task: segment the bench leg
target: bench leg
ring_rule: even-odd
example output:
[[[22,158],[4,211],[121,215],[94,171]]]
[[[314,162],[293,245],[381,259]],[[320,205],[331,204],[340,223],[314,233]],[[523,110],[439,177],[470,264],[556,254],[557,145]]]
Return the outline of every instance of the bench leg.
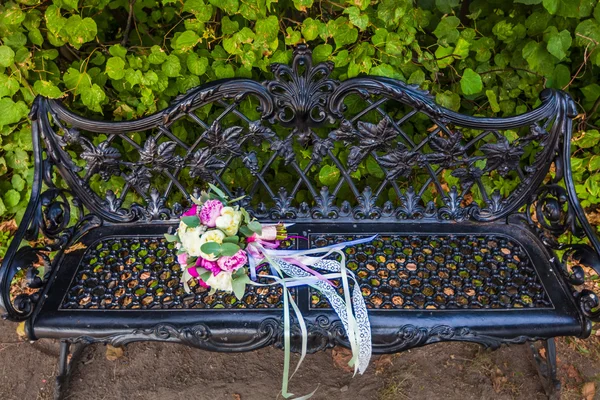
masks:
[[[54,400],[61,400],[65,399],[69,381],[75,364],[85,348],[87,347],[88,343],[81,342],[74,345],[72,350],[71,346],[73,345],[66,340],[61,340],[60,345],[59,363],[58,374],[55,381],[55,385]]]
[[[545,357],[542,357],[538,348],[535,343],[530,343],[530,347],[533,354],[534,360],[546,394],[550,400],[556,400],[560,399],[561,383],[557,378],[556,347],[554,338],[541,341],[542,347],[545,351]]]

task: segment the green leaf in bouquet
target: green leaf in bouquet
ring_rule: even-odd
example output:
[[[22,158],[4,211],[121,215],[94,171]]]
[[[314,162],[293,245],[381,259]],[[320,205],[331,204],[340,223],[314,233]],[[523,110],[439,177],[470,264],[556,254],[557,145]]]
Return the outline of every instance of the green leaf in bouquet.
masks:
[[[224,242],[221,246],[221,255],[224,256],[232,256],[236,254],[240,249],[240,246],[234,243],[230,243]]]
[[[196,263],[197,257],[188,257],[187,260],[187,267],[189,268],[194,267]]]
[[[205,270],[205,272],[199,274],[200,279],[202,279],[202,281],[207,282],[210,277],[212,276],[212,272],[210,271]]]
[[[239,227],[239,232],[243,234],[244,236],[248,237],[252,236],[254,232],[246,225]]]
[[[193,203],[199,206],[202,206],[203,205],[203,201],[202,203],[201,199],[202,198],[198,199],[193,196],[190,196],[191,199]]]
[[[251,220],[249,213],[243,208],[240,209],[240,210],[244,218],[244,221],[246,224],[250,222]]]
[[[247,225],[249,229],[258,234],[262,234],[262,226],[259,222],[255,220],[256,221],[252,221]]]
[[[201,247],[201,251],[205,253],[206,254],[212,254],[216,256],[220,255],[222,250],[221,248],[221,244],[214,242],[206,242],[208,243],[204,243]]]
[[[225,193],[217,187],[211,183],[208,183],[209,186],[212,191],[219,196],[224,199],[228,198],[227,197]]]
[[[235,243],[235,244],[239,243],[240,239],[239,236],[230,236],[223,239],[224,244],[225,243]]]
[[[234,294],[240,301],[245,293],[246,284],[250,282],[250,280],[247,275],[245,269],[241,268],[235,272],[242,271],[242,273],[238,274],[234,273],[232,276],[232,286]]]
[[[180,219],[189,227],[192,228],[198,227],[200,224],[200,220],[198,216],[185,216]]]
[[[164,235],[165,239],[169,242],[178,242],[179,240],[178,234],[177,236],[176,234],[174,235],[165,233]]]

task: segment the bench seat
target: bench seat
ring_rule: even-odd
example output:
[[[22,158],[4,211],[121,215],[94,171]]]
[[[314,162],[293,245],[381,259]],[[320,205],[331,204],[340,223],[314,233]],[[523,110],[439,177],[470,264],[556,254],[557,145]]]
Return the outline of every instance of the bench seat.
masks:
[[[372,242],[345,249],[348,268],[356,274],[370,312],[375,353],[388,353],[443,340],[467,340],[479,342],[495,347],[503,342],[522,342],[529,338],[545,338],[559,335],[588,336],[590,327],[582,319],[567,286],[554,266],[550,256],[535,235],[519,224],[410,224],[364,224],[358,236],[352,224],[299,224],[291,227],[292,233],[308,237],[308,241],[296,239],[287,243],[288,248],[316,247],[375,233],[379,236]],[[151,340],[154,335],[171,334],[173,341],[192,341],[199,347],[220,351],[245,351],[275,343],[280,339],[282,310],[281,287],[250,287],[239,302],[233,295],[220,292],[211,295],[201,286],[192,287],[193,294],[185,293],[173,245],[164,241],[163,234],[170,226],[153,225],[124,230],[112,227],[95,229],[63,257],[40,313],[31,319],[30,332],[36,338],[92,337],[114,342],[133,340],[131,329],[144,330],[149,334],[136,339]],[[295,298],[311,328],[310,351],[344,343],[343,332],[334,313],[316,291],[306,287],[294,289]],[[193,326],[204,340],[192,339],[184,335]],[[264,264],[258,274],[269,272]],[[462,313],[467,309],[476,312]]]

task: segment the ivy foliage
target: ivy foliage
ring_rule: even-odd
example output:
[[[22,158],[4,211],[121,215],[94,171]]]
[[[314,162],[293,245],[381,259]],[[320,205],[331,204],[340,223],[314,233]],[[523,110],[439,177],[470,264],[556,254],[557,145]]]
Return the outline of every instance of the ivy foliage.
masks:
[[[268,67],[271,62],[289,63],[293,46],[306,41],[313,49],[314,62],[330,60],[335,63],[334,77],[343,80],[363,73],[397,78],[432,92],[438,103],[453,110],[478,115],[507,116],[525,112],[539,104],[538,94],[546,87],[567,89],[580,106],[572,160],[578,191],[584,205],[592,211],[600,201],[600,133],[599,122],[600,87],[597,80],[600,64],[600,6],[593,0],[264,0],[9,0],[0,3],[0,220],[23,216],[32,184],[31,126],[26,117],[33,99],[39,94],[53,98],[64,98],[68,106],[90,117],[120,120],[138,118],[165,108],[173,98],[202,83],[217,79],[239,77],[262,79],[270,76]],[[323,184],[336,181],[340,171],[332,165],[322,165],[317,173]],[[362,174],[381,174],[381,170],[367,165]]]

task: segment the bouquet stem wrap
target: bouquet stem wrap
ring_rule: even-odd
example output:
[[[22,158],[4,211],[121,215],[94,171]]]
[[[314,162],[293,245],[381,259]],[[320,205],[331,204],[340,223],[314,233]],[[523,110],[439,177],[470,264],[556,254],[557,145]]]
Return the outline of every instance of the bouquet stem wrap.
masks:
[[[288,382],[298,369],[306,355],[307,349],[307,331],[304,319],[290,292],[289,288],[303,285],[307,285],[317,290],[326,297],[342,323],[347,335],[352,354],[349,364],[354,367],[354,372],[364,373],[367,367],[372,354],[371,331],[366,305],[356,278],[352,272],[346,269],[345,247],[370,242],[376,236],[341,243],[319,248],[303,250],[278,250],[266,247],[258,241],[249,243],[247,251],[251,277],[255,279],[257,266],[266,261],[271,266],[272,275],[266,275],[284,288],[284,369],[282,387],[282,396],[286,398],[293,396],[288,390]],[[294,312],[299,325],[302,337],[301,356],[294,372],[290,375],[290,348],[291,330],[290,305]],[[339,279],[343,289],[343,297],[339,295],[330,279]],[[326,258],[333,254],[339,255],[340,261]],[[313,393],[298,398],[308,399]],[[350,279],[354,284],[350,291]],[[253,285],[262,285],[254,282]]]

